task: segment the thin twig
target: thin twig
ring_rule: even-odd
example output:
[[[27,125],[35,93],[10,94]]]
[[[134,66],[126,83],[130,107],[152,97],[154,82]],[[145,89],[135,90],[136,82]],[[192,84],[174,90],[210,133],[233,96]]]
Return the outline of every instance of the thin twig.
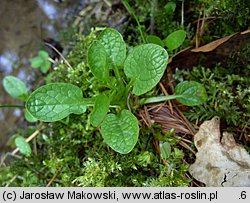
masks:
[[[9,186],[17,177],[17,175],[15,175],[9,182],[9,183],[5,185],[5,187],[9,187]]]
[[[159,84],[163,93],[166,95],[164,96],[169,96],[168,92],[167,91],[161,82],[159,82]],[[173,113],[173,109],[172,104],[170,100],[168,100],[169,107],[171,112],[172,115]]]
[[[144,107],[145,116],[148,122],[148,126],[151,127],[152,124],[150,116],[148,112],[147,106],[145,104]]]
[[[182,0],[182,4],[181,13],[181,26],[184,27],[184,0]]]
[[[56,177],[57,175],[57,174],[56,172],[52,178],[51,178],[49,182],[46,186],[47,187],[49,187],[52,183]]]
[[[190,151],[194,154],[196,154],[194,150],[186,143],[184,141],[180,141],[179,144],[183,147]]]
[[[56,53],[60,55],[63,60],[64,60],[68,67],[72,69],[73,71],[73,68],[65,58],[54,46],[49,43],[45,42],[45,44],[53,49]]]
[[[201,25],[199,32],[199,34],[200,40],[203,34],[205,22],[205,12],[204,12]]]
[[[159,141],[155,138],[153,142],[154,146],[155,146],[156,152],[161,158],[161,159],[165,166],[166,165],[168,167],[170,167],[170,165],[166,160],[161,157],[161,154],[159,145]]]
[[[31,135],[26,139],[26,142],[30,142],[33,138],[35,138],[40,131],[41,130],[45,127],[43,126],[39,129],[38,129]],[[19,148],[16,148],[16,149],[12,151],[11,155],[15,155],[19,150]]]
[[[197,22],[196,30],[195,41],[195,48],[198,48],[199,46],[199,36],[200,22],[200,15],[199,18]]]
[[[164,159],[162,159],[163,163],[168,167],[170,167],[170,164]]]
[[[54,61],[53,59],[49,57],[48,60],[52,63],[54,64],[55,63],[55,59]]]
[[[126,104],[127,102],[127,106],[130,112],[131,112],[131,109],[129,101],[130,101],[131,93],[129,93],[127,99]]]
[[[183,114],[175,104],[174,105],[174,106],[177,112],[178,112],[182,119],[184,119],[184,120],[187,125],[187,127],[192,134],[193,136],[196,132],[196,131],[192,125]]]

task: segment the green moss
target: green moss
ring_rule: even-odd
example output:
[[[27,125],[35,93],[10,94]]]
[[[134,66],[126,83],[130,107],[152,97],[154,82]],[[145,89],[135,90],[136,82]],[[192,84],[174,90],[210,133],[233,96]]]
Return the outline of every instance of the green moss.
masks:
[[[249,22],[250,18],[249,1],[245,0],[220,0],[215,1],[211,0],[207,1],[201,0],[199,2],[204,8],[205,13],[207,16],[211,16],[215,17],[215,19],[207,28],[207,30],[211,36],[212,35],[226,36],[239,31],[247,30],[250,26]],[[210,32],[214,30],[214,33]]]
[[[247,45],[238,53],[232,52],[229,57],[227,62],[223,64],[219,64],[212,68],[196,67],[191,70],[181,71],[175,74],[183,77],[188,80],[194,80],[202,83],[206,88],[209,99],[205,105],[194,107],[188,112],[186,114],[189,119],[193,121],[198,119],[200,122],[206,120],[210,119],[214,116],[219,116],[226,124],[232,131],[234,127],[235,128],[244,129],[245,127],[250,125],[250,97],[249,60],[247,56],[249,56],[250,50],[249,44]]]
[[[127,155],[123,155],[116,153],[107,147],[99,133],[90,129],[86,131],[84,126],[83,117],[75,116],[75,118],[70,118],[79,125],[66,125],[58,122],[52,124],[44,131],[44,135],[37,138],[38,153],[29,158],[13,159],[7,170],[3,165],[0,169],[4,175],[0,179],[2,187],[7,184],[10,186],[45,186],[49,184],[51,186],[140,186],[187,186],[190,180],[184,176],[187,171],[187,165],[182,162],[184,154],[174,146],[171,156],[168,161],[171,165],[171,168],[165,166],[153,148],[152,139],[148,139],[151,134],[143,133],[139,142],[134,150]]]

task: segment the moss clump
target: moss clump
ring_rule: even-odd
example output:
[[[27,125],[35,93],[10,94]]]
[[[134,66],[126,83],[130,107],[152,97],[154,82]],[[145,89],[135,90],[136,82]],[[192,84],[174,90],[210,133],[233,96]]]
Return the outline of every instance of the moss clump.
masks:
[[[249,45],[245,45],[240,52],[236,53],[232,51],[226,63],[217,65],[217,66],[210,68],[201,67],[201,66],[193,68],[192,70],[178,71],[177,75],[188,80],[193,80],[201,82],[206,88],[208,96],[208,101],[203,105],[191,108],[189,112],[186,113],[187,117],[192,121],[198,120],[200,122],[210,119],[215,116],[219,116],[224,124],[222,127],[233,132],[238,135],[243,134],[248,135],[250,130],[246,127],[250,125],[250,78],[249,80],[250,72],[249,61],[250,47]]]
[[[0,184],[3,186],[63,186],[153,186],[188,186],[191,180],[184,175],[187,171],[188,165],[183,163],[184,153],[173,145],[173,149],[168,161],[172,167],[165,166],[158,155],[155,152],[152,142],[152,135],[146,132],[142,133],[140,140],[135,149],[130,153],[126,155],[119,154],[113,151],[105,144],[99,132],[90,128],[86,131],[87,122],[87,118],[83,116],[71,116],[68,123],[60,122],[49,124],[43,132],[36,139],[37,154],[29,158],[22,157],[19,159],[14,158],[7,167],[1,166],[0,170],[1,172]]]

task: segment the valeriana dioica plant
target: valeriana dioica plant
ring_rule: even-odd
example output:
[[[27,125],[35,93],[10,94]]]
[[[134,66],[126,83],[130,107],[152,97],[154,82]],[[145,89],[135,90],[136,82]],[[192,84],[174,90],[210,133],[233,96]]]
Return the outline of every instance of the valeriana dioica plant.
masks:
[[[120,33],[113,29],[108,28],[103,30],[99,36],[90,46],[88,50],[88,65],[95,78],[99,81],[104,90],[100,94],[93,98],[83,98],[82,90],[78,87],[67,83],[54,83],[42,86],[33,92],[29,97],[26,103],[26,109],[36,118],[45,122],[52,122],[60,120],[72,113],[77,114],[83,114],[89,106],[94,106],[90,116],[90,121],[93,126],[101,128],[102,135],[106,143],[114,150],[122,154],[128,153],[133,149],[137,142],[139,134],[139,127],[137,119],[130,110],[127,109],[127,102],[130,93],[140,96],[146,93],[156,86],[163,75],[168,63],[168,52],[162,47],[155,44],[145,44],[134,47],[131,52],[127,55],[126,45]],[[177,85],[175,95],[142,99],[141,104],[160,101],[170,99],[175,99],[184,104],[192,106],[202,104],[207,98],[206,92],[203,86],[198,83],[186,81]],[[109,108],[115,108],[117,113],[109,113]]]

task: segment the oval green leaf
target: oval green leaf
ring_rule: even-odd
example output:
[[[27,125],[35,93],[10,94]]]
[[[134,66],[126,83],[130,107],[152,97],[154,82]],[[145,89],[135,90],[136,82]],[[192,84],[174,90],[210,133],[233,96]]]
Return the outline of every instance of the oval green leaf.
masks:
[[[103,137],[106,143],[114,150],[122,154],[126,154],[130,152],[133,149],[137,142],[139,134],[139,128],[137,119],[131,112],[127,110],[123,110],[120,114],[120,115],[116,116],[115,114],[108,114],[103,122],[101,126],[102,132]]]
[[[168,15],[169,15],[173,14],[176,8],[176,3],[174,2],[168,2],[164,7],[165,10]]]
[[[154,35],[148,35],[146,38],[147,43],[151,43],[159,45],[163,47],[164,47],[164,44],[162,40],[158,37]]]
[[[134,48],[125,61],[124,66],[124,71],[127,77],[134,81],[132,93],[136,95],[141,95],[149,91],[154,87],[155,87],[162,77],[167,66],[168,60],[168,54],[166,50],[160,46],[155,44],[144,44],[138,46]]]
[[[31,59],[31,64],[32,68],[37,68],[41,67],[43,63],[43,59],[40,57],[38,56]]]
[[[46,73],[50,67],[51,66],[51,62],[49,60],[49,54],[45,51],[42,50],[38,52],[38,56],[35,57],[31,59],[31,66],[34,68],[40,68],[43,73]]]
[[[98,38],[98,40],[105,48],[108,58],[108,62],[111,67],[108,68],[112,68],[112,65],[112,64],[116,66],[117,67],[121,67],[123,64],[126,57],[126,45],[121,34],[117,31],[115,29],[107,28],[108,29],[104,29]]]
[[[33,123],[31,122],[35,122],[38,120],[34,117],[26,110],[24,115],[26,120],[28,120],[26,121]]]
[[[161,157],[166,160],[170,156],[171,152],[171,147],[169,143],[167,142],[163,142],[165,143],[160,144],[160,149]]]
[[[107,114],[109,109],[109,105],[110,101],[108,96],[101,94],[96,97],[93,110],[90,115],[90,122],[93,126],[98,127],[102,122]]]
[[[23,137],[18,137],[15,139],[15,143],[20,152],[24,155],[28,157],[31,155],[32,151],[30,147],[30,146]]]
[[[49,54],[45,51],[41,50],[38,52],[38,56],[44,60],[48,60],[49,56]]]
[[[3,86],[5,90],[11,97],[16,98],[24,98],[27,93],[27,89],[25,83],[16,77],[12,76],[5,76],[3,80]]]
[[[52,84],[45,85],[39,88],[32,93],[29,97],[26,104],[26,108],[31,115],[39,120],[46,122],[52,122],[60,120],[66,117],[71,113],[78,114],[84,113],[86,110],[86,105],[83,100],[82,92],[80,88],[71,84],[65,83],[50,83]]]
[[[169,51],[171,51],[177,48],[182,45],[182,44],[184,41],[186,37],[186,32],[183,30],[180,30],[176,31],[172,33],[165,39],[165,43]]]
[[[101,80],[106,81],[109,79],[109,68],[107,62],[107,54],[105,50],[105,47],[98,41],[94,41],[90,46],[88,50],[88,61],[89,67],[93,75],[97,78]]]
[[[42,65],[41,67],[41,71],[44,73],[46,73],[49,69],[51,65],[51,62],[49,60],[45,60]]]
[[[207,94],[205,89],[203,85],[197,82],[193,81],[185,81],[178,84],[175,89],[175,95],[178,95],[182,97],[178,97],[175,99],[184,104],[188,106],[193,106],[200,105],[207,101]]]

